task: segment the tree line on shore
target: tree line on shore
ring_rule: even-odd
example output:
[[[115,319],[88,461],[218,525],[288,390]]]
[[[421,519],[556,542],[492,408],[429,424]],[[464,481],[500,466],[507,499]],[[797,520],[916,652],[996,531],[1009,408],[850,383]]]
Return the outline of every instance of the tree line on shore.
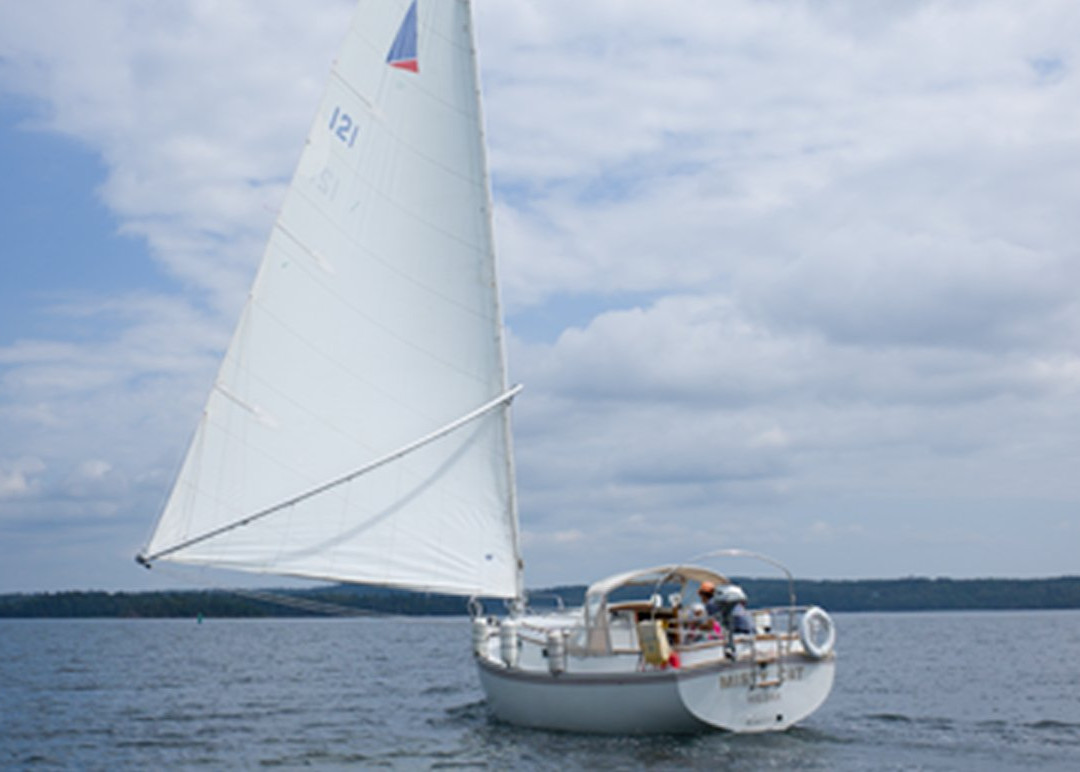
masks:
[[[459,597],[359,587],[331,586],[317,589],[261,591],[226,590],[134,592],[78,591],[0,595],[0,618],[177,618],[206,617],[231,618],[348,615],[423,615],[450,616],[467,614],[466,601]],[[817,604],[833,612],[1053,609],[1080,609],[1080,576],[1043,579],[946,579],[912,578],[885,580],[840,580],[795,581],[794,588],[799,605]],[[789,602],[789,585],[785,580],[745,578],[736,580],[749,595],[752,607],[782,606]],[[548,605],[556,595],[569,607],[582,604],[585,586],[563,586],[531,592],[533,606]],[[502,601],[487,601],[488,612],[502,613]]]

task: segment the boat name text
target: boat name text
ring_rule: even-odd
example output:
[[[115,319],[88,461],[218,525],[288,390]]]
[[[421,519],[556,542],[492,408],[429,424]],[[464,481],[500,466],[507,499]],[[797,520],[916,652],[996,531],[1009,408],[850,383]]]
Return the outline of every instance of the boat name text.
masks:
[[[745,670],[740,672],[720,675],[719,683],[720,689],[741,688],[750,688],[756,686],[759,679],[752,670]],[[804,675],[804,666],[781,667],[778,676],[779,682],[801,680]]]

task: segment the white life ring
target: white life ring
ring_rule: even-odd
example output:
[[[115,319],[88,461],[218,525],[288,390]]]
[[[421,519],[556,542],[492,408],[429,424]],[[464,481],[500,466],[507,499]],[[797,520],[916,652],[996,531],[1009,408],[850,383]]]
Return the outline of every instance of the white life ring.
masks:
[[[835,626],[830,616],[820,607],[812,606],[803,614],[799,626],[800,640],[805,652],[814,659],[823,659],[831,653],[835,644],[836,634]],[[825,631],[825,638],[819,641],[815,634],[815,628],[821,626]]]

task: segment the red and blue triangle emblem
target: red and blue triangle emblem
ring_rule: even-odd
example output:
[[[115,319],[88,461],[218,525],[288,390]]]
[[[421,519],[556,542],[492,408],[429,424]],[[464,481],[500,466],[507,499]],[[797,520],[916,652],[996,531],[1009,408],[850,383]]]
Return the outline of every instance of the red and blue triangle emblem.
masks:
[[[403,20],[387,57],[387,63],[392,66],[414,72],[418,72],[417,34],[417,0],[413,0]]]

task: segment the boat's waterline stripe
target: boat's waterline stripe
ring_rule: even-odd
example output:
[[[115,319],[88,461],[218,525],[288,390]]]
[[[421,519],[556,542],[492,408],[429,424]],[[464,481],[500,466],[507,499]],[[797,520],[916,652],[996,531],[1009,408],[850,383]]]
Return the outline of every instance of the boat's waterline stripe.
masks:
[[[524,386],[518,384],[499,396],[467,414],[439,429],[346,475],[321,485],[297,496],[243,518],[149,555],[138,555],[135,560],[148,568],[151,562],[244,526],[346,483],[421,448],[504,405],[509,404]]]

